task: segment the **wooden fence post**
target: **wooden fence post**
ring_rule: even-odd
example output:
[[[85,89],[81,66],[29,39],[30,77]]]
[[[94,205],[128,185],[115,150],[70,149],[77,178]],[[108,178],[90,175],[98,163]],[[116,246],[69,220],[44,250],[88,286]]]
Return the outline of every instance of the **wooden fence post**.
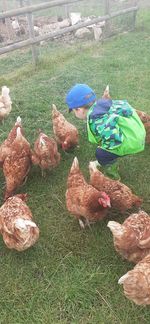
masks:
[[[66,18],[69,18],[69,15],[70,9],[68,4],[66,4],[65,7],[65,12]]]
[[[133,14],[133,19],[132,30],[136,29],[135,28],[136,22],[137,11],[134,11]],[[136,0],[134,0],[133,3],[134,6],[137,6],[138,5],[138,1]]]
[[[110,15],[110,0],[105,0],[105,6],[104,10],[105,10],[104,14],[106,15]],[[109,19],[106,23],[105,32],[106,30],[106,36],[108,36],[110,32],[110,24]]]
[[[29,30],[29,35],[31,40],[34,40],[35,36],[34,32],[34,28],[33,17],[32,13],[27,13],[28,26]],[[38,55],[36,45],[31,45],[32,55],[33,63],[36,65],[38,62]],[[31,5],[31,0],[27,0],[28,5]]]
[[[110,1],[109,0],[105,0],[105,13],[106,15],[110,13]]]
[[[16,8],[22,8],[24,6],[23,1],[24,0],[15,0],[16,2]]]
[[[23,0],[20,0],[20,7],[23,7]]]

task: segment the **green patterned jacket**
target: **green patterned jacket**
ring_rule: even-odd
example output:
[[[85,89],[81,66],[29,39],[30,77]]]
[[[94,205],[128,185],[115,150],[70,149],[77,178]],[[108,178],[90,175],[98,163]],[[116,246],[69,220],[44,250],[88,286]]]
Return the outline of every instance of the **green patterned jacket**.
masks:
[[[136,112],[129,104],[126,100],[110,100],[102,99],[97,102],[90,108],[87,116],[87,120],[88,138],[90,142],[95,143],[101,146],[104,150],[110,151],[120,156],[129,154],[133,154],[144,150],[145,140],[145,135],[146,135],[144,126]]]

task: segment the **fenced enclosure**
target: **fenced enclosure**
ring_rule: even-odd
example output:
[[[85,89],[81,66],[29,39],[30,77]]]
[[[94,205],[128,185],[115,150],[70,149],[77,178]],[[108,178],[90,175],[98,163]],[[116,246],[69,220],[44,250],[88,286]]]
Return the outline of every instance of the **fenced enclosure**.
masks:
[[[0,24],[1,30],[0,37],[2,45],[0,49],[0,55],[18,49],[29,46],[31,46],[33,59],[34,63],[36,63],[38,59],[38,53],[35,44],[40,44],[48,40],[62,37],[66,34],[75,33],[75,31],[83,29],[90,34],[88,29],[92,28],[95,40],[99,40],[114,34],[114,33],[130,29],[134,29],[137,10],[138,10],[137,1],[123,1],[107,0],[87,2],[83,0],[71,0],[49,1],[42,3],[39,2],[32,4],[31,0],[23,0],[15,1],[14,4],[19,8],[15,9],[9,10],[9,1],[4,0],[3,3],[4,12],[0,13]],[[71,13],[80,13],[80,17],[74,24],[71,19]],[[44,9],[47,9],[45,17],[41,16]],[[3,33],[7,36],[3,42]],[[42,20],[44,28],[41,28]],[[80,33],[78,38],[82,38]]]
[[[83,122],[75,118],[74,114],[69,114],[65,101],[65,97],[70,87],[76,83],[87,83],[96,93],[99,98],[108,83],[112,98],[126,98],[131,105],[150,114],[149,72],[150,68],[149,54],[150,50],[150,10],[139,10],[136,19],[136,28],[134,32],[127,32],[102,42],[90,40],[75,40],[75,31],[47,41],[44,46],[35,46],[39,51],[39,63],[36,68],[31,64],[32,58],[30,47],[6,53],[0,56],[0,86],[7,85],[10,89],[13,110],[0,128],[0,143],[6,139],[16,120],[17,116],[21,117],[25,136],[30,143],[32,148],[37,137],[37,129],[41,129],[46,134],[53,137],[53,132],[51,118],[51,109],[53,102],[67,119],[78,128],[80,137],[80,147],[69,153],[60,151],[62,158],[58,168],[48,173],[46,178],[42,178],[39,167],[33,166],[26,183],[18,189],[18,193],[29,193],[28,204],[33,214],[34,219],[40,229],[40,239],[34,247],[22,253],[12,250],[8,250],[0,236],[1,258],[0,288],[1,298],[0,302],[1,314],[0,322],[4,324],[104,324],[133,324],[137,323],[148,324],[150,320],[150,306],[137,306],[125,297],[122,286],[118,285],[118,279],[135,266],[122,259],[114,249],[112,234],[107,226],[108,220],[115,220],[122,224],[126,215],[122,216],[118,213],[110,212],[110,217],[84,231],[80,230],[77,220],[67,212],[64,201],[66,189],[67,178],[74,156],[78,157],[81,169],[85,177],[89,181],[88,161],[95,160],[95,146],[88,143],[86,130]],[[150,191],[149,181],[150,177],[150,146],[147,144],[145,151],[133,156],[127,156],[120,161],[120,173],[122,181],[144,200],[142,208],[150,215],[150,205],[149,201]],[[44,18],[44,25],[47,18],[60,17],[60,11],[64,10],[63,21],[67,18],[66,8],[54,7],[43,11],[35,11],[34,16],[34,25]],[[119,24],[117,20],[121,20],[121,26],[123,30],[127,30],[129,14],[110,19],[110,34]],[[82,13],[82,18],[91,15],[98,17],[101,9],[97,10],[104,2],[97,0],[96,11],[88,3]],[[69,5],[69,12],[80,12],[84,2],[78,2]],[[0,203],[3,204],[4,177],[1,168],[0,177],[1,184],[0,193]],[[120,10],[125,3],[117,1],[113,3],[112,11]],[[18,41],[29,38],[27,34],[16,37]],[[16,8],[11,0],[8,10]],[[20,25],[20,18],[27,18],[24,16],[18,16]],[[120,4],[120,9],[115,9]],[[102,10],[101,16],[105,15]]]

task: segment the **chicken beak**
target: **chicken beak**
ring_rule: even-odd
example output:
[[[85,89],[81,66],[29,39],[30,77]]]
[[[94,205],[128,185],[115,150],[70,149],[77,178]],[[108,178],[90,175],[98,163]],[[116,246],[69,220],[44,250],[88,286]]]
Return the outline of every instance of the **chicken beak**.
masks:
[[[110,209],[111,208],[111,204],[109,200],[107,203],[107,205]]]

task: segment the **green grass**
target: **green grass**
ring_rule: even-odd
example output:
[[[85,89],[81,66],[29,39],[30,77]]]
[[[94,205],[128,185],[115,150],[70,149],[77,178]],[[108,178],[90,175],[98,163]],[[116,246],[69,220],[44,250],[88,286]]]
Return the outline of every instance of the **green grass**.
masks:
[[[28,204],[33,213],[33,217],[40,229],[40,238],[35,246],[22,253],[8,250],[0,237],[0,283],[0,323],[8,324],[55,323],[70,324],[106,324],[110,323],[133,324],[141,323],[145,324],[150,322],[150,308],[137,306],[124,297],[122,289],[117,283],[118,279],[134,266],[123,259],[114,251],[111,233],[106,225],[109,219],[117,219],[122,223],[124,218],[117,214],[112,213],[108,218],[98,224],[93,225],[91,230],[80,231],[78,223],[66,210],[65,203],[66,180],[74,155],[78,157],[83,174],[88,179],[88,164],[89,160],[95,159],[95,147],[87,142],[85,124],[68,113],[65,103],[65,96],[68,89],[77,82],[89,84],[100,97],[105,87],[109,83],[113,98],[126,98],[134,107],[150,113],[150,105],[149,78],[150,62],[149,58],[150,48],[149,36],[150,32],[150,11],[146,13],[138,15],[137,31],[115,37],[101,44],[92,42],[82,43],[76,42],[72,45],[65,45],[52,42],[46,47],[41,49],[40,62],[39,66],[35,68],[31,65],[31,51],[17,51],[0,59],[0,86],[5,84],[10,87],[13,104],[12,112],[0,129],[0,142],[4,140],[19,114],[22,118],[25,134],[32,146],[36,137],[36,128],[42,128],[47,135],[53,135],[50,111],[52,103],[56,104],[66,117],[78,127],[80,135],[80,147],[69,153],[61,153],[62,157],[60,165],[54,170],[48,173],[45,179],[41,179],[41,173],[38,167],[33,167],[26,183],[18,192],[28,192],[30,196]],[[120,159],[120,172],[123,182],[130,186],[136,193],[144,198],[143,208],[150,214],[149,198],[150,194],[149,182],[150,178],[150,146],[147,145],[143,153]],[[0,176],[1,185],[0,194],[2,204],[4,178],[1,171]]]

